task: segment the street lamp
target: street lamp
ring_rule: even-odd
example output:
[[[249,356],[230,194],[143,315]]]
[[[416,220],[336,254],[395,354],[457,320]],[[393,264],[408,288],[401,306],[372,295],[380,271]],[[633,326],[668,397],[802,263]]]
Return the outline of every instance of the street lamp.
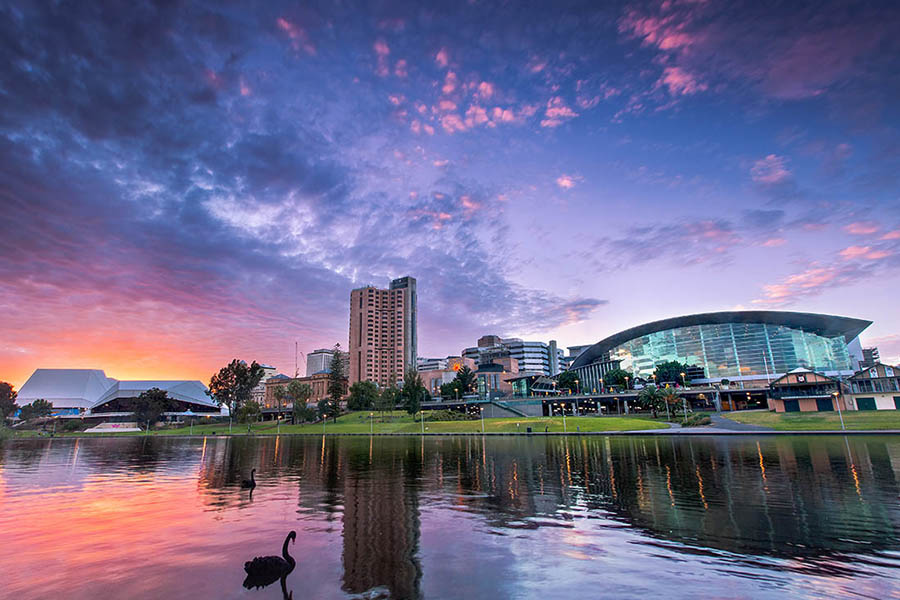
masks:
[[[481,419],[482,431],[483,435],[485,433],[484,420],[484,406],[480,407]]]
[[[424,435],[424,410],[420,410],[421,434]]]
[[[845,430],[845,426],[839,401],[838,402],[839,393],[840,392],[836,391],[831,394],[834,396],[834,403],[836,406],[839,413],[839,417],[842,425],[842,430]]]
[[[680,373],[680,374],[682,378],[683,383],[683,387],[686,387],[686,383],[685,374],[684,372]]]
[[[629,377],[627,376],[625,376],[626,388],[626,390],[630,389],[629,386]]]
[[[374,418],[373,420],[374,413],[370,412],[369,416],[370,418],[370,435],[374,434],[373,433],[373,428]]]
[[[578,395],[580,394],[580,390],[579,381],[576,377],[575,381],[576,385],[575,412],[575,416],[579,416],[580,410],[579,411]]]

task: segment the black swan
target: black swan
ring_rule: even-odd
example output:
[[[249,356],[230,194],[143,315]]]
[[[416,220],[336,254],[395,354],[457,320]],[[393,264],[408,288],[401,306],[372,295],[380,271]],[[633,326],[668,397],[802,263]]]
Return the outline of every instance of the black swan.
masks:
[[[251,475],[249,480],[243,480],[241,484],[241,488],[247,488],[252,489],[256,487],[255,476],[254,478],[255,468],[251,470]]]
[[[244,568],[247,574],[243,586],[247,589],[265,587],[280,579],[284,580],[295,568],[296,562],[288,553],[288,542],[295,542],[297,532],[291,531],[285,539],[282,550],[282,556],[271,556],[257,557],[250,561],[245,562]]]

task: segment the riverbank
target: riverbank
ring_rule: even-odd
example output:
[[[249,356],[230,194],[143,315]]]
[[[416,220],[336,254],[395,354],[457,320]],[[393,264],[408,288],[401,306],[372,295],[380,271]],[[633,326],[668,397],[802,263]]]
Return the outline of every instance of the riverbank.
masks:
[[[836,412],[792,413],[776,413],[767,411],[721,412],[722,418],[742,424],[765,427],[775,431],[791,431],[795,432],[812,431],[842,431],[841,416]],[[880,431],[889,431],[900,430],[900,410],[884,410],[882,411],[848,411],[842,413],[845,430]]]

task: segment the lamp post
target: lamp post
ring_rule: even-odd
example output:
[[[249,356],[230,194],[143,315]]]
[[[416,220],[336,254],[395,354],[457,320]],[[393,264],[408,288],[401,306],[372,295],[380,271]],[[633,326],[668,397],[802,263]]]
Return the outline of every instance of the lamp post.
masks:
[[[421,433],[423,436],[424,434],[424,410],[421,410],[420,413]]]
[[[233,418],[230,413],[229,416],[229,435],[233,434],[232,433],[232,420]]]
[[[565,410],[565,405],[562,405],[561,408],[564,426],[564,433],[567,433],[566,421]]]
[[[580,390],[579,381],[576,377],[575,381],[576,385],[575,412],[575,416],[579,416],[580,410],[579,411],[578,395],[580,395]]]
[[[680,373],[681,377],[682,377],[683,387],[686,387],[686,381],[685,376],[687,375],[684,372]]]
[[[373,425],[374,421],[373,417],[373,413],[370,412],[369,416],[370,418],[370,435],[374,434],[373,433]]]
[[[840,392],[836,391],[831,394],[834,396],[834,402],[837,408],[842,427],[842,430],[845,430],[845,426],[844,421],[842,416],[842,412],[838,398]]]
[[[629,377],[627,376],[625,376],[626,388],[626,390],[630,389],[629,386]]]
[[[484,406],[480,407],[481,419],[482,431],[483,435],[485,433],[484,418]]]

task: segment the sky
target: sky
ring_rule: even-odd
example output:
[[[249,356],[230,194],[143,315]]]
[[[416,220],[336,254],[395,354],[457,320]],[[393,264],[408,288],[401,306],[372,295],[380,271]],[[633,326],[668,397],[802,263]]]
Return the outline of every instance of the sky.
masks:
[[[871,319],[862,344],[879,346],[885,361],[900,363],[900,118],[900,6],[895,2],[752,2],[668,0],[661,2],[353,2],[179,3],[4,2],[0,12],[0,378],[20,387],[35,368],[100,368],[117,378],[208,378],[234,357],[264,362],[293,373],[295,341],[301,352],[347,343],[350,289],[410,274],[418,279],[420,356],[448,356],[490,333],[582,345],[646,321],[696,312],[762,308],[819,312]]]

